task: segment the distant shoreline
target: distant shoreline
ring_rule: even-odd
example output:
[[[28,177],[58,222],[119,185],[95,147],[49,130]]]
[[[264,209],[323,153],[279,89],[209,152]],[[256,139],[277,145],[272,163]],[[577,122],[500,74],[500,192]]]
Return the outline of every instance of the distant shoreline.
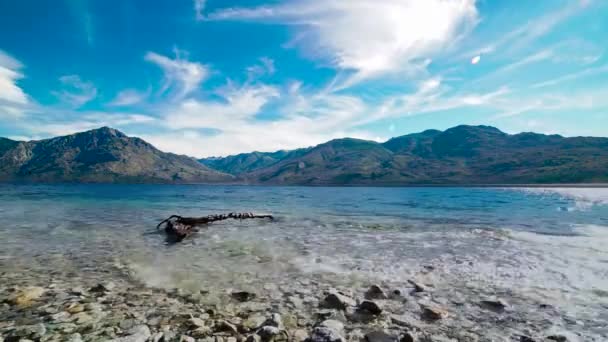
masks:
[[[276,187],[336,188],[608,188],[608,183],[562,183],[540,184],[536,183],[530,184],[434,184],[379,184],[375,185],[371,184],[319,184],[315,185],[305,184],[267,184],[245,183],[124,183],[118,182],[114,183],[94,182],[52,182],[48,183],[42,182],[38,183],[28,182],[0,182],[0,186],[4,185],[31,186],[39,185],[44,186],[64,186],[87,185],[131,185],[135,186],[139,185],[146,186],[206,186],[263,187],[271,188]]]

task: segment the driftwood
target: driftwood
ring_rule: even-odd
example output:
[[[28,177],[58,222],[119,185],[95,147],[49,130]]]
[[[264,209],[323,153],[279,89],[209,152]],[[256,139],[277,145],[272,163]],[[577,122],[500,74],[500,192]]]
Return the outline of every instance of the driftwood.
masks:
[[[173,215],[157,224],[157,230],[162,228],[163,226],[169,240],[173,242],[177,242],[181,241],[188,236],[196,231],[196,227],[218,221],[230,219],[247,219],[264,218],[273,219],[273,215],[256,215],[252,213],[228,213],[230,214],[211,215],[203,217],[184,217],[177,215]]]

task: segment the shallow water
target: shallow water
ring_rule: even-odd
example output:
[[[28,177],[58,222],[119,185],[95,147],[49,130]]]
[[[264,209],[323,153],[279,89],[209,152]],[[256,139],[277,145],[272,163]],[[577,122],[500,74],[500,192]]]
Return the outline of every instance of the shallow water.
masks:
[[[0,185],[0,272],[18,272],[33,278],[73,278],[92,279],[123,278],[150,286],[191,290],[260,289],[269,284],[285,285],[312,281],[330,286],[363,287],[376,282],[397,288],[413,278],[433,285],[439,297],[468,299],[497,295],[517,304],[519,309],[533,311],[539,303],[557,307],[562,317],[555,324],[554,330],[583,332],[587,336],[607,336],[608,306],[608,189],[400,188],[310,188],[288,187],[102,185],[25,186]],[[213,224],[182,244],[168,246],[154,228],[160,220],[172,214],[200,216],[231,211],[271,213],[278,219],[272,222],[264,220],[230,221]]]

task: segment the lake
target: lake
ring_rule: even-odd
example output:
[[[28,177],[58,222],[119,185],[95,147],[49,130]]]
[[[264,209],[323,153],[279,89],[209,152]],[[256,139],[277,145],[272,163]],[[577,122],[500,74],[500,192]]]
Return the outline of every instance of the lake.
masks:
[[[584,340],[600,341],[607,336],[608,306],[608,188],[328,188],[170,185],[0,185],[0,270],[5,278],[16,284],[58,282],[72,283],[114,280],[153,288],[224,293],[233,289],[284,294],[292,285],[362,289],[376,283],[388,288],[406,287],[410,279],[417,279],[434,289],[431,299],[455,311],[480,298],[498,296],[507,300],[528,320],[536,320],[539,328],[573,334]],[[171,215],[197,216],[233,212],[273,213],[275,220],[224,221],[211,224],[180,244],[168,245],[155,228],[159,221]],[[521,322],[486,328],[488,336],[500,336],[501,332],[525,330]],[[538,306],[555,308],[544,313],[539,312]]]

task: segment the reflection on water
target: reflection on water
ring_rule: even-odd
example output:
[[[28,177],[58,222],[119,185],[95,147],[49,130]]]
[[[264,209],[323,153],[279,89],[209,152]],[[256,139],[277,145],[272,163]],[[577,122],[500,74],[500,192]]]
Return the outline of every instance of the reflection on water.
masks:
[[[85,185],[55,186],[0,186],[0,238],[4,247],[0,250],[1,271],[31,272],[40,276],[97,278],[120,277],[158,287],[190,289],[261,288],[264,284],[314,280],[325,283],[359,286],[375,282],[399,285],[414,277],[424,277],[438,288],[462,296],[477,296],[484,293],[508,293],[517,298],[553,304],[574,316],[600,322],[607,321],[608,253],[608,189],[478,189],[456,188],[345,188],[249,187]],[[200,216],[231,211],[248,211],[274,214],[278,219],[272,223],[265,220],[227,221],[212,224],[182,244],[165,247],[163,237],[154,231],[156,224],[168,215]]]

